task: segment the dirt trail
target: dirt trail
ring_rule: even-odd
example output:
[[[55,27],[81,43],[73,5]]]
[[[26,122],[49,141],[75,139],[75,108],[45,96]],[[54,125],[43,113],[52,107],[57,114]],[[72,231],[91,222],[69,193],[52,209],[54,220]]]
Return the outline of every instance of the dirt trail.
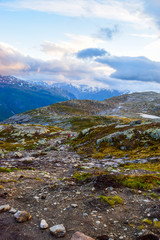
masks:
[[[32,216],[32,220],[25,223],[17,223],[12,214],[8,212],[4,213],[0,213],[0,239],[3,240],[44,240],[57,239],[49,233],[49,229],[45,230],[40,230],[39,224],[41,219],[45,219],[50,227],[57,224],[62,224],[66,227],[67,233],[64,239],[70,240],[73,232],[80,231],[96,239],[97,236],[106,235],[115,240],[121,239],[132,240],[137,239],[138,235],[144,232],[141,220],[152,214],[155,208],[155,218],[159,215],[160,207],[159,200],[144,196],[143,192],[134,191],[127,188],[116,186],[112,186],[112,182],[103,184],[97,180],[86,183],[78,183],[72,179],[73,173],[85,167],[91,169],[98,164],[98,160],[91,162],[81,158],[78,154],[69,150],[69,146],[64,144],[66,137],[61,137],[50,141],[51,146],[55,145],[57,149],[50,149],[44,152],[37,150],[24,151],[22,158],[15,159],[11,156],[2,160],[1,164],[5,165],[7,163],[13,167],[25,168],[29,167],[35,170],[21,170],[10,172],[1,172],[0,177],[2,186],[0,190],[0,205],[7,204],[18,210],[24,210],[30,212]],[[100,201],[97,197],[107,194],[113,196],[118,195],[124,200],[124,204],[115,206],[114,208],[107,204]],[[156,234],[160,233],[158,229],[153,229],[153,226],[145,225],[146,232],[151,230]],[[73,207],[72,204],[78,205]]]

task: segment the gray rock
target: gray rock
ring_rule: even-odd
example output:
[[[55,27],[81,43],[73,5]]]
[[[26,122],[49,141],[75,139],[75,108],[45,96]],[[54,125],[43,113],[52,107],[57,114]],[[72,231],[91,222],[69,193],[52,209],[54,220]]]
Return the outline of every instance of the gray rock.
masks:
[[[10,210],[11,209],[10,205],[1,205],[0,208],[0,212],[5,212]]]
[[[14,157],[21,158],[22,158],[23,154],[22,156],[22,153],[18,152],[15,152],[14,155]]]
[[[64,237],[66,233],[66,230],[64,226],[62,225],[64,224],[59,224],[61,225],[55,225],[50,228],[50,230],[51,234],[52,234],[57,237]]]
[[[17,211],[16,209],[12,208],[9,210],[9,213],[15,214]]]
[[[71,204],[71,207],[75,208],[79,205],[76,204]]]
[[[48,228],[48,224],[47,223],[43,218],[40,223],[40,228],[43,229],[47,229]]]
[[[94,240],[94,239],[88,236],[87,236],[80,232],[77,232],[73,234],[71,240]]]
[[[14,215],[15,218],[17,222],[22,223],[20,222],[25,222],[31,219],[31,217],[30,213],[29,213],[25,211],[17,211]]]
[[[133,126],[139,124],[143,123],[142,122],[141,120],[138,120],[130,122],[130,124],[128,125]]]
[[[121,146],[120,148],[121,150],[125,150],[126,152],[127,148],[126,146]]]

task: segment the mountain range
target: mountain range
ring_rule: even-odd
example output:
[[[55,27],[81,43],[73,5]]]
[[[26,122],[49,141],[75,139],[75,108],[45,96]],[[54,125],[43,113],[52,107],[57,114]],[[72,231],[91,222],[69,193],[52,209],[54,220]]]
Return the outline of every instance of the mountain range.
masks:
[[[48,86],[23,81],[11,76],[3,76],[5,77],[0,76],[0,120],[3,120],[15,114],[21,113],[26,111],[44,106],[58,102],[67,100],[75,98],[75,96],[67,91],[63,89],[56,87],[49,88]]]
[[[72,99],[84,99],[103,100],[110,97],[117,96],[123,93],[115,90],[98,89],[92,89],[85,86],[76,87],[71,85],[63,84],[59,84],[49,85],[44,82],[29,82],[22,80],[16,78],[12,76],[0,76],[0,121],[8,118],[12,116],[26,111],[45,106],[55,103],[64,101]]]

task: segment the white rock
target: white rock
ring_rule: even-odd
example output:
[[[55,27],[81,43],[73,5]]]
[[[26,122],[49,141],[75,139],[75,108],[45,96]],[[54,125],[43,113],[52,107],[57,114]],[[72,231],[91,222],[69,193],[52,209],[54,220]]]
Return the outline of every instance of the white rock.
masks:
[[[15,152],[14,155],[15,157],[22,158],[22,156],[23,156],[21,152]]]
[[[64,226],[62,225],[64,224],[59,224],[61,225],[55,225],[52,227],[50,229],[51,234],[52,234],[57,237],[64,237],[66,233],[66,230]]]
[[[9,211],[11,207],[9,206],[11,205],[1,205],[0,208],[0,212],[4,212]]]
[[[79,205],[76,204],[71,204],[71,207],[75,208]]]
[[[14,215],[14,216],[16,220],[16,221],[22,223],[20,222],[25,222],[31,219],[31,217],[30,213],[29,213],[25,211],[17,211]]]
[[[83,213],[84,218],[85,217],[89,215],[87,213]]]
[[[96,224],[100,225],[98,224],[102,223],[100,221],[96,221]]]
[[[9,213],[15,214],[17,211],[16,209],[12,208],[9,210]]]
[[[40,223],[40,228],[43,229],[47,229],[48,228],[48,224],[47,223],[43,218]]]

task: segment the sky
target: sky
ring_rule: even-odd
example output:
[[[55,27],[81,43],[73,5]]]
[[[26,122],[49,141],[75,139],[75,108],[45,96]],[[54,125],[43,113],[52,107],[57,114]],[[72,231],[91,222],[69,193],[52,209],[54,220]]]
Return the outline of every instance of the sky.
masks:
[[[122,91],[156,91],[160,93],[160,0],[73,0],[0,0],[0,75],[12,75],[25,80],[38,81],[45,81],[50,84],[57,83],[63,83],[72,84],[76,86],[83,85],[94,87],[110,89],[114,89]]]

